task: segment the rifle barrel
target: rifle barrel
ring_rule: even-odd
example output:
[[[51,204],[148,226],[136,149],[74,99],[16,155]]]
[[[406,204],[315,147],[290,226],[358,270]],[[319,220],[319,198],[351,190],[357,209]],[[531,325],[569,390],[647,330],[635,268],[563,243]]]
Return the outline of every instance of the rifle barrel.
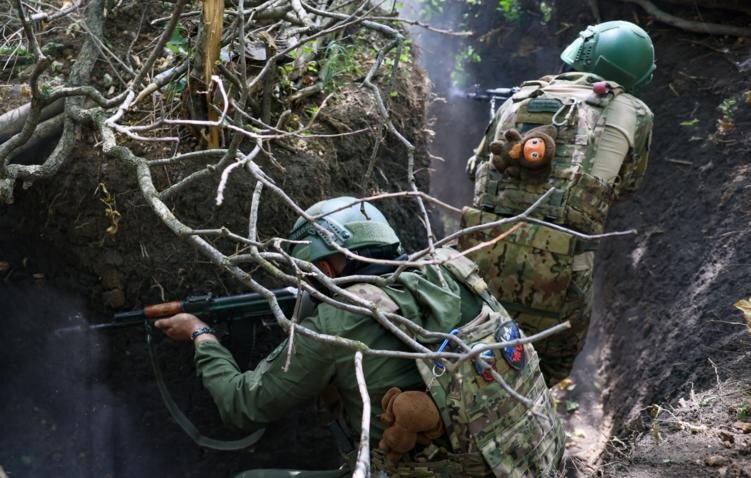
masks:
[[[142,319],[146,318],[146,316],[143,309],[139,309],[137,310],[122,312],[115,313],[113,317],[115,322],[127,321],[135,319]]]

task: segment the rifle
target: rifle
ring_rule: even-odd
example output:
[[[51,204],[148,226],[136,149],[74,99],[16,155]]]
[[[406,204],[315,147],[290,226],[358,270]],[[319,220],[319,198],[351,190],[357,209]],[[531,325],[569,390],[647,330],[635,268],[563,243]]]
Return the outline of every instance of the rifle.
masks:
[[[489,101],[490,105],[490,121],[492,121],[495,115],[497,102],[503,102],[519,91],[519,87],[512,87],[510,88],[499,88],[480,90],[477,88],[472,92],[465,93],[465,97],[478,101]]]
[[[237,295],[217,296],[210,294],[195,296],[190,296],[186,299],[150,305],[142,309],[116,313],[112,322],[93,324],[86,326],[86,330],[106,330],[143,325],[145,321],[169,317],[179,313],[190,313],[214,324],[273,315],[270,306],[266,298],[258,292]],[[299,294],[298,289],[291,287],[272,290],[282,311],[287,315],[292,314]],[[81,326],[58,329],[56,333],[82,329]]]
[[[182,300],[152,305],[133,311],[116,313],[112,322],[92,325],[88,329],[101,330],[125,327],[143,324],[147,321],[171,316],[180,313],[191,313],[212,324],[271,315],[271,308],[266,298],[258,293],[245,294],[214,297],[210,294],[189,297]],[[147,349],[159,392],[167,409],[172,417],[188,436],[198,445],[212,449],[229,451],[247,448],[257,443],[265,432],[263,428],[243,438],[228,441],[215,439],[202,435],[197,428],[181,410],[168,390],[151,343],[151,335],[147,330],[146,337]],[[293,287],[271,290],[275,296],[279,306],[285,315],[291,315],[302,292]]]

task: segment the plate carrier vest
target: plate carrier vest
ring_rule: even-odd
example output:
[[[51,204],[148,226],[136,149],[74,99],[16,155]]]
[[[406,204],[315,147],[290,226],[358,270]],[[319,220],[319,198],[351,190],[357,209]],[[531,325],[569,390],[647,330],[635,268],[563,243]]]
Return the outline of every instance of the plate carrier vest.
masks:
[[[523,212],[553,186],[557,190],[548,201],[539,207],[533,215],[587,234],[597,234],[602,232],[609,208],[613,201],[623,194],[636,189],[643,178],[646,166],[650,129],[644,127],[651,119],[651,114],[644,104],[634,98],[637,120],[635,146],[625,159],[614,184],[610,185],[591,174],[594,160],[607,122],[609,106],[616,97],[624,93],[624,89],[615,83],[608,83],[609,91],[604,97],[592,94],[584,101],[576,97],[548,92],[543,89],[550,81],[543,79],[523,83],[520,90],[498,111],[503,114],[487,130],[483,146],[485,150],[493,140],[502,136],[506,130],[514,128],[524,133],[537,126],[552,124],[557,127],[556,150],[547,182],[532,182],[519,180],[498,172],[486,158],[480,158],[475,186],[475,205],[482,210],[504,216],[512,216]]]
[[[562,457],[564,442],[563,430],[539,367],[539,360],[531,343],[523,346],[523,363],[513,366],[503,355],[515,346],[494,350],[485,358],[510,387],[533,401],[535,414],[528,410],[525,405],[509,395],[498,382],[484,378],[476,369],[475,361],[466,360],[458,365],[444,359],[445,373],[437,373],[436,364],[433,360],[416,360],[418,369],[441,414],[451,450],[445,450],[433,444],[414,454],[411,462],[406,455],[394,466],[376,450],[372,458],[372,472],[382,471],[389,476],[432,477],[476,476],[523,477],[552,476]],[[480,314],[474,319],[460,328],[460,337],[469,345],[498,343],[498,331],[513,328],[520,338],[524,336],[499,302],[490,294],[486,283],[479,275],[475,264],[452,249],[442,248],[435,251],[437,259],[448,260],[444,266],[456,280],[482,298],[485,303]],[[395,312],[399,307],[383,290],[371,284],[358,284],[347,289],[374,302],[384,311]],[[430,348],[437,351],[439,343],[425,343]]]

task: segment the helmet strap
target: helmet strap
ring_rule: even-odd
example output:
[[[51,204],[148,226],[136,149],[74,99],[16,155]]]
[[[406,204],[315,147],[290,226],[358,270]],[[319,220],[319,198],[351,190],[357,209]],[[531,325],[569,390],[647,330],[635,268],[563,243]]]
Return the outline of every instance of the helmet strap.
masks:
[[[558,74],[562,74],[576,71],[573,66],[570,65],[562,61],[559,70]]]
[[[347,257],[346,265],[339,277],[354,275],[380,275],[389,273],[395,270],[395,266],[368,263]],[[364,247],[351,251],[358,255],[374,259],[394,260],[398,258],[401,252],[399,243],[396,244]]]

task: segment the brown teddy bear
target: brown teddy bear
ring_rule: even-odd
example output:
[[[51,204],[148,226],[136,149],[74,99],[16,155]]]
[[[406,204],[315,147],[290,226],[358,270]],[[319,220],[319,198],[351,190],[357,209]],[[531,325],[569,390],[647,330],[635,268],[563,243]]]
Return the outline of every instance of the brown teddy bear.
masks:
[[[490,144],[491,162],[497,171],[504,173],[513,178],[524,180],[543,180],[550,171],[550,166],[555,155],[555,139],[557,135],[557,129],[550,124],[532,129],[523,136],[514,128],[506,130]]]
[[[379,444],[379,449],[384,452],[393,463],[397,462],[403,454],[412,450],[417,444],[426,445],[443,434],[444,429],[437,406],[426,392],[418,391],[409,391],[403,392],[398,388],[392,387],[383,396],[382,405],[385,412],[378,417],[387,427]]]

